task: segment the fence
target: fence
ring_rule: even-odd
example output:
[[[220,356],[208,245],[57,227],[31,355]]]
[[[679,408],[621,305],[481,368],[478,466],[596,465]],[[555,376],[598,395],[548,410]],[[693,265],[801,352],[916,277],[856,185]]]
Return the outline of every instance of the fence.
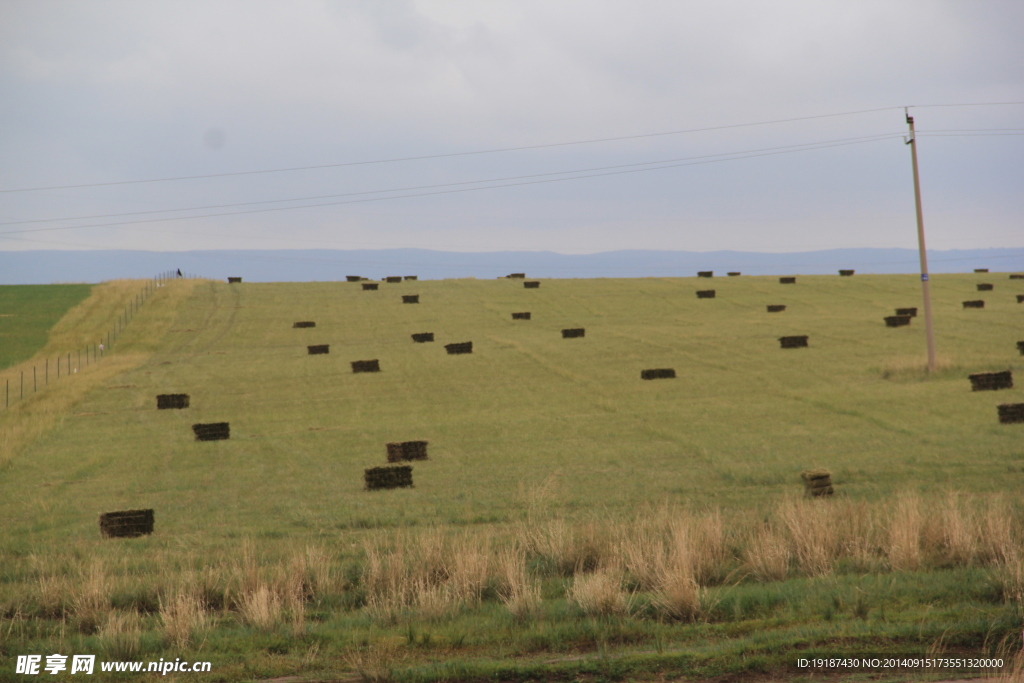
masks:
[[[179,270],[169,270],[161,273],[146,282],[142,290],[131,299],[123,311],[97,343],[56,355],[51,371],[50,357],[33,364],[30,372],[27,368],[19,371],[17,375],[4,377],[3,382],[3,407],[5,411],[18,402],[48,386],[52,375],[55,382],[62,377],[70,377],[83,368],[101,361],[106,356],[112,354],[119,337],[141,307],[156,290],[160,286],[166,281],[178,279],[192,279],[200,277],[194,274],[183,273]]]

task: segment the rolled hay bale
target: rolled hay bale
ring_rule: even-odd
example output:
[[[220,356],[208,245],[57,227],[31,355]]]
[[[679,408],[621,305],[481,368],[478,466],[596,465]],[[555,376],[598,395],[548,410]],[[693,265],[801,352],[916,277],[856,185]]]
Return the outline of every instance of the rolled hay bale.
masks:
[[[994,285],[990,283],[978,283],[976,286],[978,291],[993,291]]]
[[[355,361],[350,362],[353,373],[380,372],[379,361],[378,359]]]
[[[412,466],[406,465],[366,468],[364,473],[365,490],[393,489],[413,486],[412,473]]]
[[[716,290],[700,290],[696,292],[697,298],[702,299],[715,298]]]
[[[193,424],[192,428],[195,436],[195,440],[200,441],[226,440],[230,438],[230,429],[228,421],[218,423],[201,423]]]
[[[786,310],[786,305],[767,305],[766,307],[768,313],[781,312]]]
[[[367,291],[378,290],[378,283],[371,283],[363,282],[361,286],[362,290]]]
[[[315,328],[317,324],[313,321],[302,321],[293,323],[293,328]]]
[[[916,307],[908,307],[906,308],[899,308],[895,309],[895,313],[899,316],[903,316],[916,317],[918,310]]]
[[[409,281],[417,281],[419,276],[415,275],[406,275],[408,276],[403,276],[404,280]]]
[[[820,470],[809,470],[801,473],[801,477],[804,483],[805,489],[805,497],[809,497],[832,496],[834,492],[830,476],[830,471]]]
[[[808,336],[803,335],[801,336],[788,336],[780,337],[779,340],[782,349],[808,347]]]
[[[349,282],[358,282],[364,279],[360,276],[356,275],[347,275],[346,277],[346,281]]]
[[[525,273],[511,273],[506,276],[505,277],[509,279],[525,279],[526,275]]]
[[[384,280],[388,283],[401,283],[403,279],[402,276],[387,276]]]
[[[1007,371],[988,373],[976,373],[968,376],[971,383],[972,391],[981,391],[990,390],[1009,389],[1013,388],[1012,371]]]
[[[1017,341],[1016,344],[1017,348],[1021,355],[1024,355],[1024,341]]]
[[[727,272],[727,276],[732,277],[734,277],[741,276],[741,272],[737,271],[732,271],[734,272]]]
[[[117,511],[104,513],[99,516],[99,527],[103,538],[131,538],[154,533],[154,509],[138,509],[133,510]]]
[[[649,380],[671,378],[676,378],[676,371],[672,368],[660,368],[656,369],[652,369],[642,370],[641,375],[641,380]]]
[[[1024,423],[1024,403],[1018,403],[1016,404],[1002,404],[998,406],[998,412],[999,422],[1004,424],[1015,423]]]
[[[399,442],[386,443],[387,461],[391,463],[402,461],[427,460],[428,458],[427,450],[428,442],[424,440],[419,440],[415,441]]]
[[[434,333],[428,333],[416,333],[412,334],[412,338],[415,343],[419,343],[434,342]]]
[[[850,277],[854,275],[855,271],[852,269],[841,269],[838,271],[840,276]]]
[[[976,268],[975,270],[974,268],[974,273],[988,273],[990,269],[986,268]]]
[[[162,394],[157,396],[157,409],[181,409],[188,408],[190,404],[190,396],[187,394]]]
[[[524,281],[523,286],[524,284],[524,288],[539,288],[541,282],[537,281]]]
[[[713,276],[713,271],[698,271],[697,274],[698,277],[707,278],[712,278]]]
[[[963,301],[962,305],[964,309],[973,308],[983,309],[985,304],[984,300],[973,300],[969,301]]]
[[[911,321],[911,316],[901,315],[896,315],[894,316],[888,316],[884,318],[886,326],[892,328],[909,325]]]
[[[403,304],[419,304],[419,295],[402,295],[402,300]]]
[[[513,320],[531,320],[531,312],[513,312],[511,315]]]
[[[322,345],[311,345],[307,346],[308,355],[312,355],[329,354],[329,344],[324,344]]]
[[[467,354],[471,354],[473,351],[473,344],[470,340],[469,342],[455,343],[445,345],[446,352],[450,355]]]
[[[563,339],[572,338],[581,338],[585,336],[585,328],[569,328],[561,330],[562,337]]]
[[[227,281],[230,284],[239,283],[243,282],[241,277],[229,277],[228,276]]]
[[[796,280],[796,276],[790,276],[788,277],[780,277],[778,281],[782,284],[795,284]]]

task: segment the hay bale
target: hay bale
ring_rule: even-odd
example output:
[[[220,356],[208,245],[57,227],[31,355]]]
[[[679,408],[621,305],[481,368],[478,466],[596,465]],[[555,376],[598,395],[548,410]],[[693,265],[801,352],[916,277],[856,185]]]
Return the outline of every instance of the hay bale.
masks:
[[[741,272],[735,271],[731,272],[727,272],[727,276],[732,277],[741,276]]]
[[[780,277],[778,281],[782,284],[795,284],[796,280],[796,276],[790,276],[788,277]]]
[[[809,497],[832,496],[834,492],[829,472],[825,470],[811,470],[801,473],[801,477],[804,483],[805,489],[805,497]]]
[[[661,368],[657,369],[652,369],[642,370],[641,375],[641,380],[649,380],[669,378],[676,378],[676,371],[672,368]]]
[[[419,295],[402,295],[402,300],[403,304],[419,304]]]
[[[311,345],[307,346],[308,355],[314,355],[329,354],[329,344],[324,344],[322,345]]]
[[[696,292],[697,298],[702,299],[715,298],[716,290],[700,290]]]
[[[766,307],[768,313],[781,312],[786,310],[786,305],[767,305]]]
[[[240,283],[242,282],[242,278],[240,277],[228,277],[227,280],[229,284]]]
[[[886,326],[892,328],[909,325],[911,321],[911,316],[899,315],[889,316],[884,318]]]
[[[428,333],[416,333],[412,334],[412,338],[415,343],[419,343],[434,342],[434,333]]]
[[[531,312],[513,312],[511,315],[513,320],[531,320]]]
[[[352,373],[380,372],[379,361],[378,359],[354,361],[350,362],[352,369]]]
[[[804,335],[802,336],[788,336],[780,337],[779,340],[782,349],[808,347],[808,336]]]
[[[506,278],[511,279],[525,279],[526,276],[525,273],[510,273],[509,275],[505,276]]]
[[[102,537],[107,538],[132,538],[154,533],[154,509],[136,509],[103,513],[99,517],[99,524]]]
[[[157,396],[157,409],[181,409],[188,408],[190,404],[190,396],[187,394],[162,394]]]
[[[418,280],[418,276],[414,275],[406,275],[408,276],[403,276],[405,281],[416,281]]]
[[[302,321],[293,323],[293,328],[315,328],[317,324],[313,321]]]
[[[973,308],[983,309],[985,304],[984,300],[973,300],[969,301],[963,301],[962,305],[964,309]]]
[[[895,313],[899,316],[903,316],[916,317],[918,310],[916,307],[908,307],[906,308],[899,308],[895,309]]]
[[[990,269],[986,268],[977,268],[973,270],[976,273],[988,273]]]
[[[423,440],[394,443],[386,443],[387,461],[390,463],[402,461],[427,460],[428,458],[427,450],[428,442]]]
[[[710,278],[713,277],[713,271],[698,271],[697,274],[698,277],[706,278]]]
[[[1016,344],[1017,348],[1021,355],[1024,355],[1024,341],[1017,341]]]
[[[978,283],[976,286],[978,291],[991,291],[994,289],[994,285],[989,283]]]
[[[358,282],[364,279],[360,276],[356,275],[347,275],[346,277],[346,281],[349,282]]]
[[[1024,423],[1024,403],[1018,403],[1016,404],[1003,404],[998,406],[998,412],[999,422],[1004,424],[1015,423]]]
[[[362,290],[366,291],[370,291],[377,290],[379,286],[378,283],[370,283],[364,282],[361,286]]]
[[[412,475],[412,466],[406,465],[397,466],[366,468],[364,473],[365,490],[393,489],[413,486]]]
[[[470,342],[454,343],[445,345],[446,352],[450,355],[465,354],[472,354],[473,344],[470,340]]]
[[[849,277],[854,275],[855,271],[851,269],[841,269],[838,271],[840,276],[842,276]]]
[[[1013,280],[1018,279],[1024,279],[1024,274],[1009,274],[1009,279]]]
[[[226,440],[230,438],[230,429],[228,421],[217,423],[193,424],[192,428],[195,436],[195,440],[200,441]]]
[[[1008,370],[1006,371],[990,373],[977,373],[969,375],[969,379],[972,387],[972,391],[996,390],[1003,389],[1009,389],[1013,387],[1012,372]]]
[[[562,338],[581,338],[585,336],[585,328],[570,328],[561,330]]]
[[[387,276],[384,280],[388,283],[402,283],[402,276]]]
[[[1019,294],[1017,295],[1016,296],[1016,301],[1019,305],[1019,303],[1024,303],[1024,294]]]
[[[539,288],[541,282],[537,281],[524,281],[524,288]]]

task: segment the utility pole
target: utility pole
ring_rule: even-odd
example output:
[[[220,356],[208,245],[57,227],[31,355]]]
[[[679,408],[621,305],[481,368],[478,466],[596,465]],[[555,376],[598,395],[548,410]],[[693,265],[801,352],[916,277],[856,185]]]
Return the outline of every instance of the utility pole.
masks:
[[[910,134],[906,142],[911,148],[917,224],[921,278],[923,294],[923,303],[928,356],[928,370],[933,373],[936,369],[936,359],[930,296],[930,287],[926,253],[921,196],[919,178],[914,120],[905,109],[906,122],[909,126]]]

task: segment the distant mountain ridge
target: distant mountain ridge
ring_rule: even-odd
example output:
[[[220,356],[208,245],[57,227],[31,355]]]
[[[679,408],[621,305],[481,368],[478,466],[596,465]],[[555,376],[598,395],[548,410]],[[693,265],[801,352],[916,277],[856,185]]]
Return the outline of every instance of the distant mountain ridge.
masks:
[[[526,251],[464,253],[413,249],[380,250],[234,250],[163,252],[106,250],[98,251],[0,251],[0,284],[40,284],[60,282],[96,282],[124,278],[146,278],[163,271],[180,269],[184,272],[217,279],[239,275],[249,282],[343,280],[347,274],[377,279],[390,275],[416,275],[422,279],[474,277],[488,279],[519,271],[538,278],[564,278],[694,276],[698,270],[711,270],[722,275],[731,270],[751,275],[833,274],[840,269],[853,269],[860,273],[918,273],[918,255],[915,249],[839,249],[791,253],[768,253],[733,251],[695,252],[678,251],[626,250],[579,255]],[[976,268],[988,268],[995,272],[1024,272],[1024,248],[929,251],[929,270],[934,273],[969,272]]]

